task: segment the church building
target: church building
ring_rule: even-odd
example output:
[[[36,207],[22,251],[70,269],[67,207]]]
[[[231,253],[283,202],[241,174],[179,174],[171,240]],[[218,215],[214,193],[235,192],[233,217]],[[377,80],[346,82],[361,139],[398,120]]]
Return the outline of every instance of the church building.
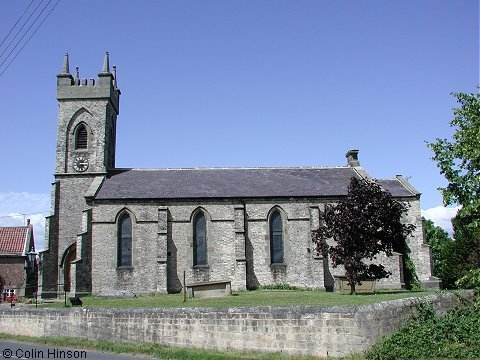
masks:
[[[77,295],[124,291],[141,295],[182,292],[184,272],[187,284],[217,281],[231,281],[232,290],[237,291],[278,284],[329,291],[334,288],[334,275],[343,275],[341,267],[333,269],[328,259],[316,254],[311,238],[312,231],[318,228],[321,215],[326,204],[333,203],[346,196],[351,177],[372,179],[360,165],[357,150],[347,151],[345,165],[332,167],[149,169],[115,168],[116,132],[121,90],[117,87],[115,67],[110,71],[108,52],[104,59],[103,68],[96,79],[80,79],[77,71],[74,77],[70,74],[68,54],[65,55],[62,71],[57,76],[58,124],[55,178],[52,188],[51,215],[47,217],[45,250],[41,254],[41,289],[43,297],[55,296],[65,290]],[[405,221],[415,224],[416,230],[406,241],[422,287],[438,287],[438,279],[431,277],[431,248],[424,243],[420,210],[420,194],[402,175],[375,181],[397,199],[410,205]],[[379,281],[377,287],[400,289],[403,285],[403,254],[395,253],[382,262],[393,275]]]

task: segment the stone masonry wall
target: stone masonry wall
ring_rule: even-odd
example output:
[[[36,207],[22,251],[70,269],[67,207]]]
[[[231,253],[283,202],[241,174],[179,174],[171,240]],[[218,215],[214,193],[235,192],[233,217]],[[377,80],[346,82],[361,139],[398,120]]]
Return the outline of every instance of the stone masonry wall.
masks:
[[[178,347],[244,351],[279,352],[290,354],[297,354],[323,356],[346,356],[352,353],[364,351],[379,340],[381,336],[397,329],[415,310],[415,303],[419,301],[418,297],[356,307],[262,307],[215,309],[200,308],[166,309],[46,309],[4,308],[0,313],[1,332],[39,337],[44,336],[63,336],[96,340],[102,340],[155,343]],[[447,309],[459,305],[460,301],[455,294],[437,294],[424,297],[421,301],[429,301],[439,313],[445,313]]]
[[[249,269],[248,287],[253,288],[263,285],[286,284],[308,288],[323,288],[323,273],[312,273],[313,244],[311,238],[311,222],[310,205],[308,200],[282,200],[278,202],[260,200],[246,203],[246,211],[248,216],[247,223],[248,230],[247,237],[251,248],[247,250],[247,261]],[[278,269],[271,266],[270,249],[270,228],[269,224],[270,216],[277,209],[281,214],[283,226],[284,254],[285,267]]]
[[[86,175],[81,177],[62,178],[60,181],[59,190],[60,198],[56,215],[58,218],[58,244],[55,246],[58,250],[58,266],[60,271],[58,281],[58,283],[63,285],[64,281],[64,271],[67,265],[62,263],[64,259],[67,250],[72,244],[76,244],[79,235],[84,232],[82,224],[83,212],[87,207],[84,196],[83,196],[89,187],[93,180],[92,176]],[[89,288],[89,284],[78,284],[80,289]],[[76,258],[81,258],[82,254],[78,250]],[[89,259],[83,259],[85,262]]]
[[[411,206],[406,216],[405,221],[415,225],[415,230],[411,237],[406,241],[411,251],[410,256],[414,264],[418,278],[421,283],[431,281],[432,274],[431,251],[430,246],[426,244],[423,234],[423,228],[420,205],[420,202],[415,200],[411,200],[407,203]]]
[[[108,101],[104,99],[91,100],[59,101],[58,125],[56,159],[56,174],[61,174],[65,173],[76,174],[72,167],[75,156],[83,156],[89,160],[89,167],[86,172],[105,172],[111,163],[109,156],[114,156],[110,152],[110,143],[115,139],[110,139],[111,127],[115,120],[114,110],[109,105]],[[75,129],[81,123],[86,124],[88,135],[88,147],[85,149],[75,149]]]
[[[234,215],[234,205],[222,202],[212,203],[191,203],[159,204],[155,202],[135,203],[118,205],[114,204],[93,206],[92,235],[93,240],[92,262],[93,294],[108,290],[131,290],[137,293],[181,292],[184,270],[186,273],[186,283],[202,281],[231,280],[234,290],[245,290],[245,279],[237,276],[236,237]],[[133,219],[132,238],[132,267],[127,274],[121,269],[117,269],[117,219],[122,211],[127,211]],[[207,219],[207,250],[208,268],[204,269],[193,268],[193,215],[197,211],[203,211]]]
[[[234,200],[193,202],[187,201],[158,202],[154,201],[92,204],[92,290],[94,294],[112,290],[130,290],[139,294],[178,292],[182,290],[183,274],[184,270],[187,284],[206,281],[230,280],[234,291],[274,284],[287,284],[298,287],[320,289],[331,288],[334,275],[344,275],[343,267],[332,269],[327,260],[316,254],[311,238],[311,231],[318,228],[320,214],[325,204],[316,199],[285,199],[278,202],[270,200],[253,200],[241,202]],[[117,268],[118,227],[117,222],[122,212],[128,212],[132,219],[132,267],[128,269]],[[207,267],[193,267],[193,218],[198,211],[203,211],[207,220]],[[284,265],[271,265],[269,218],[276,209],[282,215],[284,248]],[[392,273],[391,277],[378,281],[379,288],[401,288],[401,257],[397,254],[381,261]],[[412,238],[410,245],[413,253],[417,252],[423,239]],[[424,257],[419,257],[416,262],[421,266]],[[410,221],[416,221],[414,212]]]
[[[153,201],[139,203],[135,202],[122,204],[93,204],[92,219],[92,268],[93,294],[111,290],[131,290],[138,293],[166,292],[159,291],[158,282],[162,280],[169,292],[178,292],[182,290],[183,272],[186,271],[186,284],[203,281],[231,280],[234,291],[271,284],[288,284],[300,287],[323,289],[323,259],[314,258],[311,239],[312,225],[309,204],[304,201],[293,200],[276,203],[269,201],[247,202],[243,204],[233,201],[187,202],[160,203]],[[117,220],[123,211],[128,211],[133,220],[132,241],[132,268],[127,271],[117,268]],[[273,209],[281,210],[284,227],[284,240],[285,268],[277,270],[270,267],[270,254],[269,215]],[[207,250],[208,268],[198,269],[193,266],[193,217],[197,211],[203,211],[207,220]],[[158,214],[160,208],[168,212],[168,222],[164,225]],[[159,266],[163,266],[167,269],[159,274]]]

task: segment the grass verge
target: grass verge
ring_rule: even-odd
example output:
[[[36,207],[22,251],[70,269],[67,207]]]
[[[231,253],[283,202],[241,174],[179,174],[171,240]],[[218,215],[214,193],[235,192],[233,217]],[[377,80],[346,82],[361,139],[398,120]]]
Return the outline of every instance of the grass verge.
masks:
[[[225,352],[210,350],[176,348],[155,344],[143,344],[123,342],[99,341],[59,337],[45,337],[37,338],[25,336],[18,336],[0,333],[0,340],[10,340],[24,342],[34,344],[40,344],[50,346],[75,348],[76,349],[93,350],[111,353],[141,355],[159,359],[184,360],[232,360],[237,359],[250,360],[272,360],[276,359],[295,360],[309,360],[318,359],[317,357],[297,356],[289,356],[278,353],[230,352]]]

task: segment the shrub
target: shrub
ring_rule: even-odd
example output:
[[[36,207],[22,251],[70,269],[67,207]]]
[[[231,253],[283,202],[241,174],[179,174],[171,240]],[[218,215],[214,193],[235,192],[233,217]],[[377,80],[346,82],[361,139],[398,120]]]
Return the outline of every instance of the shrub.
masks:
[[[268,290],[297,290],[299,289],[295,286],[293,286],[286,284],[271,284],[273,285],[269,285],[261,286],[261,289]]]
[[[418,303],[417,312],[406,325],[393,334],[384,338],[381,342],[373,347],[366,355],[366,359],[373,360],[405,359],[472,358],[480,358],[480,307],[478,302],[471,306],[452,309],[443,317],[436,316],[432,306],[424,303]]]
[[[473,269],[468,272],[468,273],[458,280],[457,280],[455,284],[460,288],[467,289],[473,289],[476,296],[477,294],[477,297],[480,293],[480,269]]]

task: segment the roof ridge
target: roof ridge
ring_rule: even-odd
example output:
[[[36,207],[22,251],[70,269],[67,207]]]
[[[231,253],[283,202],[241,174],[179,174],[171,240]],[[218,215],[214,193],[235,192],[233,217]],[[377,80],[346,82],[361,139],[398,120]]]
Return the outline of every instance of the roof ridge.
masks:
[[[286,169],[286,170],[290,169],[294,170],[305,169],[348,169],[352,167],[346,165],[342,166],[283,166],[275,167],[277,166],[267,167],[203,167],[181,168],[115,168],[110,171],[125,171],[129,170],[140,171],[172,171],[179,170],[183,171],[190,170],[255,170]]]

